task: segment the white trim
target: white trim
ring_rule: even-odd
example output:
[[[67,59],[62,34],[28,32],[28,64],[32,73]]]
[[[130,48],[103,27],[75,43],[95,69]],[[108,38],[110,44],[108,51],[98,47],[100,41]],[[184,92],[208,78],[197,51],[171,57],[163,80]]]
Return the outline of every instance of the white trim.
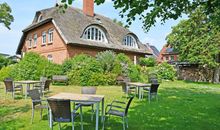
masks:
[[[36,47],[37,45],[37,33],[35,33],[33,39],[33,43],[34,43],[33,47]]]
[[[54,38],[54,29],[52,28],[51,27],[48,31],[48,43],[52,43]],[[51,38],[51,36],[52,36],[52,37]]]
[[[47,42],[47,35],[46,31],[43,31],[41,36],[42,38],[42,45],[45,45]],[[45,36],[45,43],[44,40],[44,34]]]
[[[125,36],[123,40],[123,44],[121,44],[131,48],[135,48],[138,49],[138,46],[136,38],[129,34]]]

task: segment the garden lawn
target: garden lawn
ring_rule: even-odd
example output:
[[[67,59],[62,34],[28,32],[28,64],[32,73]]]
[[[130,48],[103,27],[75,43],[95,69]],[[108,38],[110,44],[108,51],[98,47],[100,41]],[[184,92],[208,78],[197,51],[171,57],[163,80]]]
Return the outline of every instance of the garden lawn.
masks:
[[[181,81],[164,81],[159,88],[159,102],[153,101],[149,104],[146,99],[139,101],[137,97],[133,101],[129,110],[129,130],[220,130],[220,85],[209,84],[203,83],[193,83]],[[25,100],[24,97],[22,100],[18,95],[17,99],[13,100],[9,94],[5,98],[3,82],[0,85],[0,130],[14,130],[18,129],[25,130],[45,130],[49,129],[47,117],[46,110],[44,112],[44,116],[43,120],[40,120],[40,111],[36,110],[33,124],[31,124],[31,102],[30,98]],[[126,100],[125,95],[121,92],[121,87],[117,86],[99,86],[96,94],[105,94],[105,105],[109,103],[114,99],[121,100]],[[51,86],[51,92],[46,95],[52,95],[61,92],[67,92],[80,93],[80,87],[74,86]],[[88,108],[83,108],[84,126],[84,130],[91,130],[95,129],[95,118],[93,122],[90,119],[90,112]],[[107,122],[104,129],[113,130],[118,130],[122,129],[121,119],[116,117],[111,117],[108,124]],[[71,130],[71,123],[61,124],[64,130]],[[76,121],[76,130],[81,128],[79,123],[80,117]],[[58,129],[58,125],[55,122],[54,130]],[[100,130],[102,125],[100,124]]]

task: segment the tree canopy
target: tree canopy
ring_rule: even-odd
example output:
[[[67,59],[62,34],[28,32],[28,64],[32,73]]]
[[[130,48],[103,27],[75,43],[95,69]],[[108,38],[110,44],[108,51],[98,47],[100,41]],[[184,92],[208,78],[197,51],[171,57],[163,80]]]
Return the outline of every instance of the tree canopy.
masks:
[[[5,24],[3,25],[9,29],[10,29],[10,26],[11,24],[14,20],[13,16],[11,14],[12,11],[10,7],[7,3],[0,3],[0,24]]]
[[[185,61],[187,61],[193,63],[197,63],[202,65],[206,65],[210,67],[216,67],[219,65],[220,43],[220,26],[216,24],[215,18],[218,12],[217,10],[213,15],[208,15],[204,14],[204,8],[197,8],[194,12],[189,15],[189,19],[181,21],[178,25],[172,28],[172,32],[167,36],[168,43],[175,49],[179,52],[180,60]]]
[[[161,24],[165,23],[166,21],[167,20],[172,19],[176,20],[178,18],[182,16],[182,14],[189,14],[190,12],[194,12],[197,7],[204,7],[203,13],[210,15],[214,13],[216,9],[220,8],[220,1],[218,0],[112,0],[114,3],[114,8],[120,10],[120,14],[121,18],[126,17],[126,21],[128,25],[132,24],[133,21],[137,18],[138,18],[142,21],[143,25],[143,29],[147,31],[151,28],[149,27],[155,26],[157,20],[160,20]],[[62,2],[65,3],[66,8],[68,4],[71,5],[73,0],[62,0]],[[96,4],[101,4],[105,2],[107,0],[95,0]],[[220,18],[215,20],[220,21]]]

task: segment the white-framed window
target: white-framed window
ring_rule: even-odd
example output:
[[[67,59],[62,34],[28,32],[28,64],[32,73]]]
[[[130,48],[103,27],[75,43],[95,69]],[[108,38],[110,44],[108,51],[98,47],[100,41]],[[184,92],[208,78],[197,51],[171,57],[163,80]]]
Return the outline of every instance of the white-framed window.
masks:
[[[28,39],[28,48],[31,48],[32,46],[32,36],[29,36]]]
[[[103,42],[106,43],[108,42],[105,34],[103,30],[96,26],[91,26],[87,28],[84,32],[82,38],[88,40],[99,42]]]
[[[126,35],[123,40],[123,45],[128,46],[134,48],[138,48],[138,46],[135,38],[131,35]]]
[[[53,41],[53,33],[54,29],[52,28],[53,29],[49,29],[48,32],[48,43],[52,43]]]
[[[38,17],[37,22],[40,22],[43,18],[42,14],[41,13]]]
[[[46,31],[42,32],[42,45],[45,45],[46,43]]]
[[[51,62],[53,61],[53,57],[50,53],[47,57],[48,61],[52,61]]]
[[[37,34],[34,34],[34,47],[38,46],[37,45]]]

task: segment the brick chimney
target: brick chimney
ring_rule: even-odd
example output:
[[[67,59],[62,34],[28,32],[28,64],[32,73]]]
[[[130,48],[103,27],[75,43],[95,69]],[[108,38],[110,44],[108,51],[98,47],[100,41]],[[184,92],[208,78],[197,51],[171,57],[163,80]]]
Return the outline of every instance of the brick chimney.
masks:
[[[93,17],[94,15],[94,0],[83,0],[83,13],[87,15],[88,16],[89,16]]]

